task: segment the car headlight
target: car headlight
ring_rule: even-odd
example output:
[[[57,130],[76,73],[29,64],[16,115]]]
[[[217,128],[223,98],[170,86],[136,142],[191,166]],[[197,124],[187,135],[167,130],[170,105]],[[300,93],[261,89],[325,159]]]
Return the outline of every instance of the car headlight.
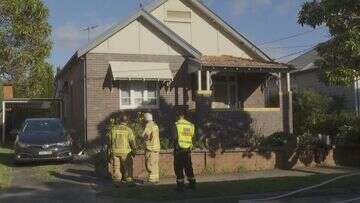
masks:
[[[19,142],[18,141],[18,146],[21,148],[26,148],[30,147],[30,145],[25,143]]]
[[[65,147],[67,146],[70,146],[71,144],[71,142],[69,141],[64,142],[58,143],[55,145]]]

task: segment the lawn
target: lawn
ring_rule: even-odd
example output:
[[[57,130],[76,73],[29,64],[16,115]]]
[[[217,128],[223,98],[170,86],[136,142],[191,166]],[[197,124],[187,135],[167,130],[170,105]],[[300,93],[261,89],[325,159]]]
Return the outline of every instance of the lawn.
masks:
[[[0,147],[0,190],[2,190],[6,188],[10,185],[11,179],[12,166],[11,168],[12,157],[13,152],[11,149],[5,148]]]
[[[136,187],[132,188],[128,187],[116,188],[99,193],[99,196],[108,196],[117,198],[121,198],[142,200],[163,201],[180,200],[215,197],[227,197],[238,196],[248,194],[256,194],[276,192],[292,191],[303,187],[315,185],[340,175],[312,175],[314,176],[300,177],[291,177],[271,178],[248,180],[214,183],[200,183],[196,192],[187,191],[183,193],[177,193],[174,189],[175,185],[169,185],[149,187]],[[335,182],[329,185],[320,188],[323,192],[327,190],[334,191],[337,189],[341,189],[345,188],[348,190],[355,190],[359,191],[360,187],[360,177],[356,176]]]

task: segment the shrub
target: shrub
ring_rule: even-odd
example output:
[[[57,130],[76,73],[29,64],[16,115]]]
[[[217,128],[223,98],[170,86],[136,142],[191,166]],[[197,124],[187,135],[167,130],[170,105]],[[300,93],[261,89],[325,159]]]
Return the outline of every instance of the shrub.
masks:
[[[313,149],[316,145],[318,141],[318,137],[313,134],[309,133],[305,133],[297,137],[297,147],[301,149],[309,150]]]
[[[266,138],[266,142],[265,140],[267,146],[273,146],[278,147],[283,146],[287,144],[289,140],[291,135],[288,134],[283,132],[277,132],[273,134]]]
[[[315,92],[311,91],[302,91],[294,96],[294,129],[295,133],[301,135],[305,133],[318,133],[317,130],[319,123],[323,123],[327,115],[329,104],[330,106],[330,98]]]

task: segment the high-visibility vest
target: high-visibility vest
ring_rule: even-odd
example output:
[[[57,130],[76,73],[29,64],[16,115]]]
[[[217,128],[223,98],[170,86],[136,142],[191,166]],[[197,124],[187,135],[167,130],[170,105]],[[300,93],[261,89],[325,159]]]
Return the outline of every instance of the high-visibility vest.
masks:
[[[121,125],[116,125],[112,128],[111,133],[111,150],[114,155],[118,155],[127,154],[131,152],[130,141],[133,141],[134,139],[133,131],[128,127],[127,128],[126,124],[119,124]]]
[[[147,150],[156,152],[160,151],[160,143],[159,132],[159,128],[155,122],[150,122],[148,123],[147,123],[145,128],[145,132],[147,135],[152,137],[152,139],[149,139],[145,141],[146,147]]]
[[[193,124],[188,121],[184,119],[180,119],[176,124],[178,136],[178,144],[181,149],[190,149],[193,145],[193,137],[195,132],[195,128]]]

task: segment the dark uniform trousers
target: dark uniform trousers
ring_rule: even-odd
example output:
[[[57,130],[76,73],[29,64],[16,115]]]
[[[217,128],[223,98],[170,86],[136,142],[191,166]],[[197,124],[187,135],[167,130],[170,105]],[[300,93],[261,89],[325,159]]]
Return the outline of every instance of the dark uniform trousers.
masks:
[[[193,169],[192,165],[191,152],[190,150],[183,150],[179,149],[181,150],[175,150],[174,153],[174,168],[177,179],[177,183],[184,183],[184,170],[189,182],[191,183],[195,181]]]

